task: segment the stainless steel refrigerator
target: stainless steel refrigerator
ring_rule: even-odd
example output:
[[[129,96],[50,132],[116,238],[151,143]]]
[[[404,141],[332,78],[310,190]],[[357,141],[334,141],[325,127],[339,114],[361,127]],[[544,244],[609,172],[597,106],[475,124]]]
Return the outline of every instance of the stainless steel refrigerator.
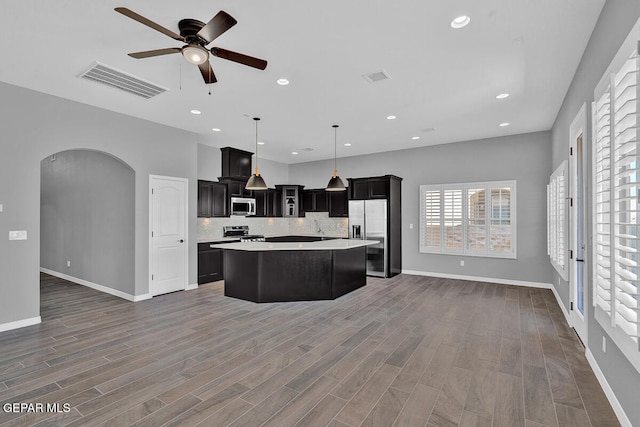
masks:
[[[349,239],[376,240],[376,244],[367,246],[367,275],[383,277],[388,277],[388,237],[387,200],[349,200]]]

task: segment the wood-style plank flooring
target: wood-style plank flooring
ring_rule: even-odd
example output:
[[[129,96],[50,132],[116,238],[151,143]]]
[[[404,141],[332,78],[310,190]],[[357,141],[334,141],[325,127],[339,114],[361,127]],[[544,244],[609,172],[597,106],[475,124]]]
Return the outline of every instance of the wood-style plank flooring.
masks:
[[[333,301],[256,304],[224,297],[221,283],[208,284],[191,291],[174,293],[134,303],[42,274],[41,306],[42,324],[0,333],[0,426],[196,426],[494,426],[611,426],[620,425],[584,356],[584,350],[549,290],[405,275],[386,280],[369,278],[367,286]],[[14,413],[1,410],[6,402],[69,404],[69,413]]]

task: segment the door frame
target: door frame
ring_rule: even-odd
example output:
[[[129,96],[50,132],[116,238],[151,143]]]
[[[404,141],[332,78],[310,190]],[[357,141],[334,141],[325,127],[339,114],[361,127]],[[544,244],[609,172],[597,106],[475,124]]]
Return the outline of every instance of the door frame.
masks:
[[[569,248],[572,254],[569,260],[569,272],[570,302],[574,308],[570,310],[570,314],[572,326],[586,347],[588,339],[588,312],[590,295],[588,291],[589,265],[589,255],[586,247],[588,234],[587,222],[587,180],[588,165],[587,158],[587,144],[589,140],[587,136],[587,103],[583,103],[570,126],[570,157],[569,164],[570,198],[573,203],[569,203]],[[578,249],[577,236],[578,232],[577,209],[578,203],[576,202],[578,190],[577,185],[577,140],[578,136],[582,136],[582,157],[581,161],[582,175],[582,214],[583,220],[581,230],[584,249],[582,267],[584,316],[576,307],[577,272],[578,266]]]
[[[184,260],[184,290],[190,289],[188,280],[189,274],[189,226],[188,210],[189,205],[188,201],[189,191],[189,182],[187,178],[174,177],[150,174],[149,177],[148,200],[149,206],[148,210],[149,214],[148,220],[149,224],[148,229],[148,295],[153,298],[153,286],[152,277],[153,271],[152,256],[153,246],[152,242],[153,222],[153,197],[152,190],[154,180],[164,180],[179,181],[184,183],[184,195],[185,199],[184,210],[185,243]]]

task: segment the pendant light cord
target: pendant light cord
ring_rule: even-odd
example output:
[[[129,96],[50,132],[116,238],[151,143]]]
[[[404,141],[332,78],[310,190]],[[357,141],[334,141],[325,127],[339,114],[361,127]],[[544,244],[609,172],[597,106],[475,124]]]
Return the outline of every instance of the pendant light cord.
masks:
[[[336,176],[337,172],[337,131],[338,125],[333,125],[334,131],[334,175],[332,176]]]
[[[261,119],[257,117],[254,117],[253,121],[254,120],[256,124],[256,132],[255,130],[256,135],[255,139],[256,143],[255,145],[256,149],[256,176],[258,173],[258,121]]]

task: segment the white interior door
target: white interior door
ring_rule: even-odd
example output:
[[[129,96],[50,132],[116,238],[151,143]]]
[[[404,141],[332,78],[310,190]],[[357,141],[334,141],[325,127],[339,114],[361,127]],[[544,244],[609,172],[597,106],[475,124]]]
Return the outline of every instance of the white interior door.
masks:
[[[585,193],[586,171],[585,166],[586,140],[586,104],[583,105],[570,127],[570,160],[571,202],[569,206],[570,210],[570,249],[573,255],[570,259],[570,282],[571,316],[572,325],[586,347],[587,341],[587,303],[588,293],[585,288],[587,275],[585,270],[586,266],[585,233]]]
[[[188,263],[187,226],[187,180],[182,178],[164,177],[151,175],[150,180],[150,223],[151,227],[150,262],[150,292],[153,296],[186,289],[188,284],[187,267]]]

